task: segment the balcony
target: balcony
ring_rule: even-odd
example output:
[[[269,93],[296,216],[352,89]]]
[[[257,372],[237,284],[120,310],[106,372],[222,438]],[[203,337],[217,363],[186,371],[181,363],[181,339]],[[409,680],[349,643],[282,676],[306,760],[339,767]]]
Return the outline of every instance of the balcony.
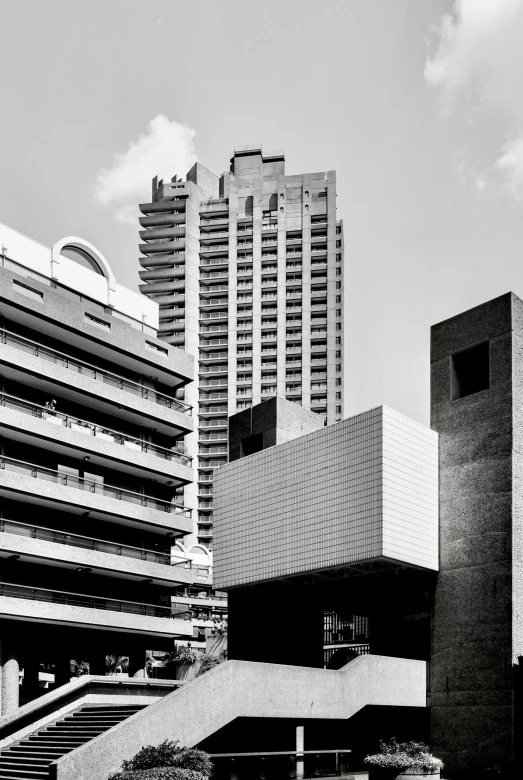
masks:
[[[223,257],[221,258],[213,258],[209,259],[201,260],[200,264],[200,268],[205,268],[211,266],[219,266],[228,265],[228,257]]]
[[[224,271],[219,271],[215,272],[200,272],[200,280],[208,279],[223,278],[228,278],[228,272]]]
[[[200,349],[208,348],[210,350],[208,354],[210,359],[212,359],[213,354],[212,348],[216,346],[221,346],[223,345],[228,346],[228,338],[211,338],[204,341],[200,340]]]
[[[200,285],[200,291],[199,289],[200,294],[204,294],[213,295],[220,292],[228,292],[228,284],[222,285],[224,284],[215,285],[205,286]]]
[[[228,197],[223,199],[215,199],[200,203],[200,214],[204,214],[214,212],[228,212],[229,208]]]
[[[40,374],[45,374],[55,379],[63,379],[67,385],[74,382],[76,386],[86,387],[86,378],[92,379],[107,386],[166,408],[175,410],[190,417],[192,410],[190,405],[133,381],[120,375],[101,368],[91,363],[79,359],[61,351],[44,346],[35,341],[19,335],[9,330],[0,328],[0,346],[5,346],[24,353],[23,361],[25,366],[29,356],[53,365],[51,372],[35,361],[31,361],[28,367]],[[9,354],[10,350],[2,350],[0,353],[3,361],[18,365],[22,359],[18,355],[15,361]],[[70,372],[83,375],[81,380],[73,380],[72,375],[64,372]],[[102,393],[103,389],[96,385],[96,394]],[[119,404],[124,401],[119,398]],[[58,377],[56,371],[60,371]]]
[[[55,451],[70,456],[72,447],[76,452],[89,452],[93,457],[93,462],[99,461],[106,466],[109,460],[111,467],[119,468],[123,465],[126,471],[139,475],[144,470],[171,476],[186,482],[191,482],[191,458],[183,454],[82,419],[51,410],[45,407],[5,393],[0,393],[0,422],[9,433],[6,438],[26,441],[28,436],[38,438],[44,446],[49,446]]]
[[[219,373],[223,374],[228,372],[228,367],[226,363],[222,365],[214,366],[204,366],[199,369],[199,376],[209,374]]]
[[[148,634],[152,636],[192,636],[192,625],[186,621],[174,618],[172,608],[159,605],[147,604],[57,590],[53,590],[3,582],[0,586],[0,614],[16,619],[35,620],[45,623],[58,623],[62,625],[74,625],[132,631],[138,634]]]
[[[229,249],[229,244],[213,244],[211,245],[200,245],[200,254],[205,254],[215,252],[223,252],[228,253]]]
[[[1,519],[0,524],[0,552],[19,555],[26,559],[55,561],[70,568],[85,567],[107,574],[133,579],[152,579],[154,583],[159,585],[176,582],[187,583],[192,582],[191,562],[181,557],[176,558],[167,553],[163,553],[90,537],[6,519]]]
[[[184,534],[192,532],[191,510],[178,504],[90,479],[74,476],[58,470],[0,455],[0,495],[11,495],[15,492],[24,498],[27,502],[36,505],[52,506],[61,505],[76,514],[89,515],[93,517],[107,519],[121,518],[134,525],[143,523]]]
[[[200,237],[200,241],[206,241],[215,240],[219,238],[224,238],[228,239],[229,235],[228,229],[227,231],[223,231],[207,232],[203,233]]]
[[[200,227],[203,228],[223,226],[224,227],[229,225],[229,221],[228,218],[222,218],[206,219],[202,217],[200,219]]]
[[[200,312],[200,320],[219,319],[228,319],[228,311],[218,310],[220,311],[214,311],[210,312],[206,311]]]

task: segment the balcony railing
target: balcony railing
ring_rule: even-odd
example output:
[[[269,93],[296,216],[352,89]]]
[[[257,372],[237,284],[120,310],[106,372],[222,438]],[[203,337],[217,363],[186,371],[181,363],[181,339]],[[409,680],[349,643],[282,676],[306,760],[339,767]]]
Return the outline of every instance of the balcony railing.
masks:
[[[0,597],[18,598],[27,600],[51,603],[61,606],[76,606],[122,613],[127,613],[145,616],[165,618],[175,618],[171,607],[115,599],[102,596],[93,596],[58,590],[52,590],[11,583],[0,583]]]
[[[50,410],[46,407],[5,393],[0,393],[0,405],[41,419],[60,427],[65,427],[99,439],[127,447],[134,450],[143,452],[147,454],[152,454],[165,460],[178,462],[184,465],[191,465],[192,461],[191,457],[119,432],[100,425],[95,424],[73,416]]]
[[[12,520],[0,519],[0,532],[75,547],[97,552],[101,552],[142,561],[171,566],[191,568],[191,559],[170,556],[171,554],[120,544],[106,540],[69,533],[36,525],[33,525]]]
[[[8,330],[0,328],[0,343],[15,347],[45,360],[106,383],[113,387],[129,392],[142,398],[190,415],[193,409],[190,405],[116,374],[51,348],[44,346],[33,340],[18,335]]]
[[[94,480],[75,476],[56,470],[8,457],[0,456],[0,468],[9,471],[54,483],[67,487],[71,487],[104,496],[171,514],[180,515],[190,518],[192,514],[192,510],[174,503],[150,496],[113,486]],[[33,491],[38,495],[38,490]]]

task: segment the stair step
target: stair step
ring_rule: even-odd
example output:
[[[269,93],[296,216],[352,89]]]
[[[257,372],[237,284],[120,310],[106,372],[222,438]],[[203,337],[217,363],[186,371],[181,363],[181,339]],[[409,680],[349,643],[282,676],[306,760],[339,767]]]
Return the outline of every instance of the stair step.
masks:
[[[48,778],[49,774],[47,769],[41,769],[37,770],[33,769],[7,769],[2,767],[0,770],[0,777],[20,778],[22,780],[30,780],[40,778]]]

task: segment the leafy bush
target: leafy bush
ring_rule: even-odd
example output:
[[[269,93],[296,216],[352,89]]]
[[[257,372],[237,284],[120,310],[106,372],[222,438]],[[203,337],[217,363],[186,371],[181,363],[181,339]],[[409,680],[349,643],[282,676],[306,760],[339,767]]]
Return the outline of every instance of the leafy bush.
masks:
[[[421,772],[439,772],[443,767],[443,762],[431,754],[428,746],[423,743],[411,741],[412,742],[399,743],[393,738],[388,743],[384,742],[380,742],[380,753],[369,755],[365,757],[364,762],[369,765],[376,767],[402,770],[407,769],[417,770]]]
[[[174,766],[165,766],[133,771],[122,771],[112,775],[108,780],[206,780],[206,776],[196,771]]]
[[[225,659],[223,655],[219,655],[205,654],[202,658],[201,664],[196,676],[199,676],[210,670],[223,662]]]
[[[180,746],[178,741],[166,741],[157,746],[147,746],[141,749],[132,759],[123,762],[121,770],[113,774],[109,780],[208,780],[212,770],[212,763],[207,754],[197,749]]]

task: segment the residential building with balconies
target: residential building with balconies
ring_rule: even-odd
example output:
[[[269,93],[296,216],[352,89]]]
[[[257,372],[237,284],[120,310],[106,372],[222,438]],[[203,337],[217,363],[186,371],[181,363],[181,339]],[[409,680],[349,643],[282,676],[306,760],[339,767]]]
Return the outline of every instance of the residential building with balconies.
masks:
[[[5,711],[37,696],[41,666],[53,670],[55,686],[70,679],[70,659],[88,662],[91,674],[105,674],[106,654],[129,656],[130,676],[144,670],[147,649],[171,650],[175,639],[191,639],[193,624],[171,607],[172,592],[210,577],[181,553],[184,538],[193,530],[191,512],[177,500],[177,491],[193,479],[191,460],[182,442],[195,428],[190,406],[175,396],[193,378],[194,360],[189,354],[158,339],[158,304],[119,285],[104,257],[86,241],[70,237],[48,248],[0,224],[0,634]]]
[[[185,389],[183,397],[196,409],[196,430],[186,440],[198,471],[193,485],[185,490],[185,504],[197,508],[194,542],[212,549],[213,527],[213,469],[227,462],[227,417],[270,397],[281,396],[317,413],[325,423],[333,423],[343,417],[343,224],[336,215],[336,176],[334,171],[286,175],[284,152],[264,153],[260,145],[235,147],[229,171],[218,177],[197,162],[182,181],[176,175],[171,182],[153,180],[152,203],[141,204],[140,290],[159,305],[159,338],[192,354],[198,361],[198,383]]]

